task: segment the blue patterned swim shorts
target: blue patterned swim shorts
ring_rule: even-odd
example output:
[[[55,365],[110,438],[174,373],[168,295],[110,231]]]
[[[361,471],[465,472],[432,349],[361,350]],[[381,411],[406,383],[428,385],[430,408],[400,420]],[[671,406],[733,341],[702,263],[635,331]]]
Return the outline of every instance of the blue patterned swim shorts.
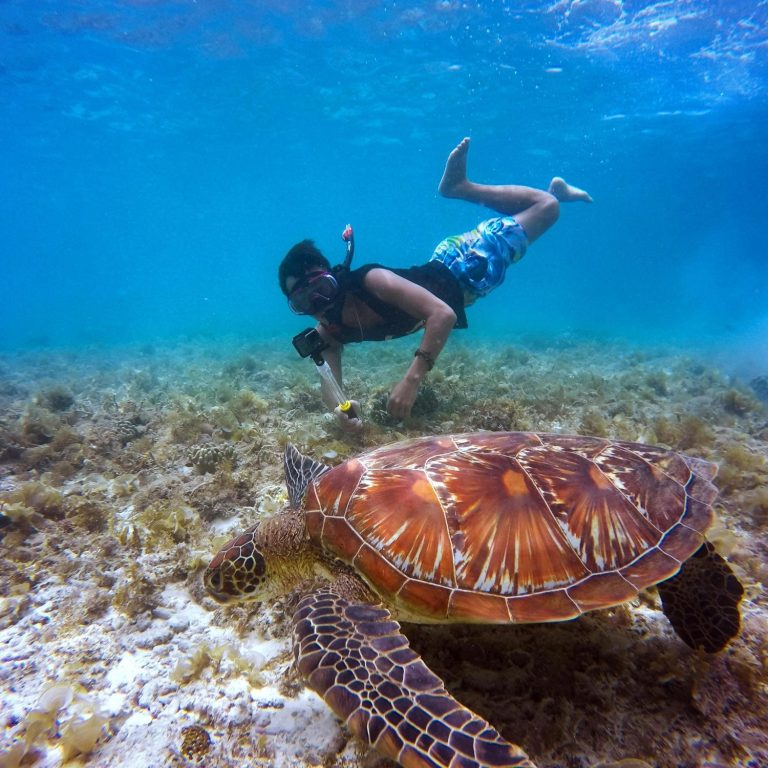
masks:
[[[523,228],[512,216],[504,216],[490,219],[482,222],[472,231],[456,236],[448,237],[437,246],[430,260],[437,260],[445,264],[458,280],[464,291],[474,297],[482,297],[489,293],[503,282],[507,267],[521,259],[527,250],[528,240]]]

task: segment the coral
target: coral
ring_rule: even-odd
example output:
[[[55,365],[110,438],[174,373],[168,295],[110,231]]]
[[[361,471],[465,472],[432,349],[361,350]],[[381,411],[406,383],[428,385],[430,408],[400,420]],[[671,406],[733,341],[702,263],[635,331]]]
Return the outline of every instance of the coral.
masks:
[[[211,747],[211,740],[210,736],[206,730],[200,726],[194,725],[183,727],[181,731],[182,739],[181,752],[188,760],[200,761],[206,756]]]
[[[204,669],[206,669],[213,661],[216,654],[212,655],[210,650],[206,644],[195,649],[192,654],[179,658],[174,668],[170,674],[170,679],[179,684],[183,684],[198,678]],[[222,655],[218,655],[219,662]]]
[[[373,396],[371,405],[367,410],[367,415],[369,420],[377,424],[387,426],[392,426],[398,422],[390,416],[387,411],[388,396],[388,392],[379,391]]]
[[[222,463],[227,462],[233,467],[235,460],[235,454],[233,446],[228,444],[223,445],[219,444],[208,443],[194,446],[188,452],[189,460],[192,465],[199,474],[214,473]]]
[[[112,431],[114,437],[123,445],[140,438],[146,433],[148,419],[142,412],[139,406],[131,400],[125,400],[118,403],[114,397],[107,407],[118,410],[114,417]]]
[[[279,749],[281,734],[262,732],[268,716],[301,724],[305,701],[291,700],[282,714],[262,710],[267,699],[278,707],[301,690],[298,674],[282,675],[292,604],[287,596],[268,605],[218,607],[204,594],[200,574],[213,552],[238,529],[287,505],[280,450],[290,440],[312,457],[333,465],[370,447],[419,434],[477,429],[518,429],[597,434],[661,443],[719,462],[720,522],[708,532],[746,586],[741,635],[721,656],[702,659],[676,641],[659,612],[659,598],[651,591],[624,607],[549,626],[406,628],[414,643],[458,696],[531,752],[541,766],[641,768],[706,765],[766,765],[765,638],[766,529],[768,522],[768,424],[756,398],[768,399],[768,375],[753,380],[751,389],[670,349],[661,351],[540,339],[525,347],[462,340],[457,333],[424,383],[425,398],[410,421],[395,423],[386,416],[387,395],[410,357],[413,343],[356,347],[346,364],[344,390],[364,403],[365,431],[352,437],[341,431],[320,401],[313,366],[286,361],[285,349],[255,342],[244,358],[241,349],[208,351],[203,342],[182,342],[169,351],[118,350],[118,354],[0,358],[0,525],[3,521],[0,564],[0,630],[28,641],[29,656],[4,664],[1,677],[8,692],[0,765],[49,765],[95,744],[91,755],[72,758],[66,765],[120,765],[135,759],[122,737],[104,745],[110,726],[84,712],[69,726],[78,698],[71,692],[51,693],[29,721],[30,750],[25,744],[30,695],[61,675],[76,674],[83,685],[108,697],[118,684],[121,712],[115,730],[136,711],[146,720],[146,740],[165,739],[163,760],[173,765],[266,765],[256,755]],[[123,647],[149,650],[152,637],[164,688],[111,673]],[[178,466],[200,445],[226,447],[234,453],[207,472]],[[297,736],[291,758],[269,758],[275,765],[361,763],[348,755],[306,754]],[[43,396],[53,380],[65,381],[74,399],[66,408]],[[275,660],[247,658],[263,639],[261,650]],[[262,690],[247,691],[238,669]],[[185,599],[195,618],[185,630]]]
[[[120,416],[115,421],[114,432],[117,439],[123,445],[134,440],[142,435],[147,427],[139,423],[133,418],[125,416]]]
[[[310,385],[305,381],[300,381],[295,383],[293,387],[280,393],[281,400],[286,408],[291,409],[296,409],[307,412],[321,412],[326,410],[321,398],[319,385]]]

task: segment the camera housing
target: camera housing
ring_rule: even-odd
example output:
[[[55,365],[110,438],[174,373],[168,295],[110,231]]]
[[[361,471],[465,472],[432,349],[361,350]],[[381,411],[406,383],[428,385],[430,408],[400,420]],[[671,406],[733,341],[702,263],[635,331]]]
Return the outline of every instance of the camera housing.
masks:
[[[311,357],[317,365],[322,365],[324,361],[322,354],[330,345],[322,339],[316,328],[312,327],[304,330],[293,337],[292,342],[295,349],[302,358]]]

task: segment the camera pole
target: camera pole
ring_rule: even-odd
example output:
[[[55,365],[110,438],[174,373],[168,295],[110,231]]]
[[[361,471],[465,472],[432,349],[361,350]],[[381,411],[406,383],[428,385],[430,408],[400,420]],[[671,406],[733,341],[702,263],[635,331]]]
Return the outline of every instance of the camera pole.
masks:
[[[336,402],[338,408],[350,418],[356,418],[357,415],[351,401],[346,398],[330,367],[321,352],[328,348],[328,344],[324,342],[315,328],[309,328],[295,336],[292,341],[294,347],[302,358],[311,357],[322,380],[325,381]]]

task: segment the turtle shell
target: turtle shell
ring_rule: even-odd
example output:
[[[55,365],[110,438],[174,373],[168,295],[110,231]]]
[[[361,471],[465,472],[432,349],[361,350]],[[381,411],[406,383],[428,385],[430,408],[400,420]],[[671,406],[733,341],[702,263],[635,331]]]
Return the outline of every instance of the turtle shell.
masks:
[[[557,621],[573,618],[586,611],[608,607],[632,599],[641,590],[674,575],[684,561],[700,548],[712,519],[716,465],[657,447],[598,438],[527,433],[485,433],[419,438],[379,448],[334,467],[309,485],[304,501],[308,534],[317,546],[355,568],[373,590],[405,620],[496,623]]]

